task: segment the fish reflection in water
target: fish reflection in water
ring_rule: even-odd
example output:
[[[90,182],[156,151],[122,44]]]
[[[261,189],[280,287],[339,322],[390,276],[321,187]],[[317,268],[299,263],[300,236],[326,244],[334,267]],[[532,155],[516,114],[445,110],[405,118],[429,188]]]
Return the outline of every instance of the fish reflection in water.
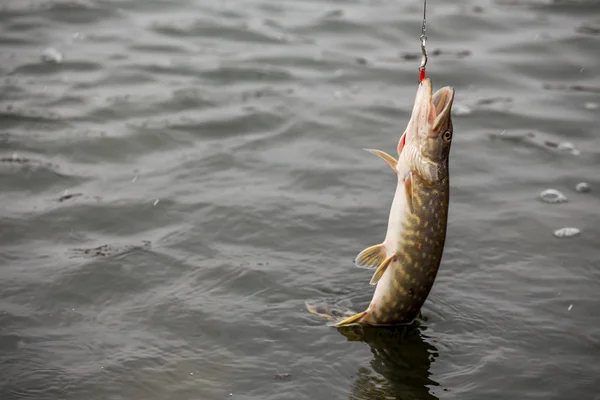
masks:
[[[430,378],[430,367],[437,354],[437,350],[423,333],[424,328],[414,324],[406,326],[377,327],[357,325],[337,328],[349,341],[361,341],[366,343],[370,346],[373,356],[371,363],[372,368],[360,367],[352,387],[349,399],[354,400],[396,399],[401,400],[437,400],[438,398],[430,392],[430,387],[439,384]]]

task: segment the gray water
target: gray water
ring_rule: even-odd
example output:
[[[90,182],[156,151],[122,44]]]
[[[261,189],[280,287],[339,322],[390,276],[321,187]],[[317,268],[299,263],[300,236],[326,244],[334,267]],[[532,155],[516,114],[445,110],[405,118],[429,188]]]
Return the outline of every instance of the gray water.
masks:
[[[436,283],[422,311],[426,320],[418,331],[402,338],[375,334],[352,340],[305,309],[305,301],[321,301],[361,312],[372,297],[371,272],[353,266],[355,254],[383,239],[396,179],[387,166],[362,148],[377,148],[393,153],[407,122],[416,89],[422,2],[393,0],[86,0],[74,1],[3,0],[0,7],[0,399],[593,399],[600,399],[600,179],[598,173],[600,158],[600,2],[596,0],[428,1],[428,74],[436,89],[448,84],[455,88],[454,141],[451,153],[451,198],[447,244]],[[539,200],[540,191],[557,188],[569,201],[550,205]],[[553,231],[567,226],[581,229],[576,237],[556,238]],[[589,182],[591,192],[576,192],[578,182]]]

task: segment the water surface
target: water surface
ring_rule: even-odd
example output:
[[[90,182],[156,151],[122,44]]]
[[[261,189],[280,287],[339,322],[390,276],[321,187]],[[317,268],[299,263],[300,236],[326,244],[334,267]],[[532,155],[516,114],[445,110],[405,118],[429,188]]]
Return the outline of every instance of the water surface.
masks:
[[[357,252],[382,240],[396,180],[386,164],[361,149],[368,147],[393,152],[409,118],[416,87],[422,5],[419,1],[363,0],[155,0],[3,1],[0,14],[0,399],[600,399],[599,220],[600,1],[430,1],[428,9],[428,74],[436,88],[451,84],[456,90],[453,145],[451,155],[451,200],[447,244],[438,277],[425,306],[423,328],[403,338],[372,333],[353,341],[305,310],[306,300],[328,301],[360,312],[371,298],[370,273],[352,265]],[[569,201],[550,205],[539,200],[540,191],[557,188]],[[552,232],[563,227],[579,227],[581,235],[559,239]],[[583,181],[591,185],[590,193],[578,193],[574,186]]]

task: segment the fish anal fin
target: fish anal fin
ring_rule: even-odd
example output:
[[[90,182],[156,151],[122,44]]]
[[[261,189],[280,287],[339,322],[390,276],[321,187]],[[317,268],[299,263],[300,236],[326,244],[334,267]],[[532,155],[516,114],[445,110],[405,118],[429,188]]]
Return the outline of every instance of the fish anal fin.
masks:
[[[370,268],[375,268],[381,264],[385,260],[386,252],[385,246],[382,244],[379,244],[372,246],[365,249],[358,254],[355,260],[355,264],[359,267]]]
[[[370,285],[376,285],[385,272],[387,268],[396,256],[392,255],[384,260],[379,266],[373,275],[370,282]]]
[[[414,211],[413,204],[413,191],[412,178],[412,174],[409,172],[404,179],[404,184],[406,197],[408,206],[411,213],[415,212]]]
[[[398,161],[392,156],[387,153],[380,150],[374,149],[363,149],[381,158],[395,171],[397,171],[397,167]]]
[[[335,327],[340,327],[349,325],[357,322],[365,315],[367,311],[362,312],[354,315],[335,324]]]

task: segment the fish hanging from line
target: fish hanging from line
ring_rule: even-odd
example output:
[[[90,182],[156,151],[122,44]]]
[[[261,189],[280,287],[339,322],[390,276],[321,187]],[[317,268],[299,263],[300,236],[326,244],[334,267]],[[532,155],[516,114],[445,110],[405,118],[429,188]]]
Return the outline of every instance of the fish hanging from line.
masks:
[[[365,149],[386,161],[397,175],[398,181],[389,216],[387,231],[384,241],[361,251],[354,262],[359,266],[375,270],[370,282],[376,289],[367,310],[350,316],[335,324],[337,328],[351,324],[388,325],[411,323],[418,315],[434,283],[442,257],[445,243],[449,202],[449,157],[453,134],[451,113],[454,96],[454,88],[446,86],[432,94],[432,81],[428,78],[420,80],[410,120],[398,143],[398,159],[380,150]],[[323,316],[322,312],[315,312],[314,307],[307,306],[309,311]]]

